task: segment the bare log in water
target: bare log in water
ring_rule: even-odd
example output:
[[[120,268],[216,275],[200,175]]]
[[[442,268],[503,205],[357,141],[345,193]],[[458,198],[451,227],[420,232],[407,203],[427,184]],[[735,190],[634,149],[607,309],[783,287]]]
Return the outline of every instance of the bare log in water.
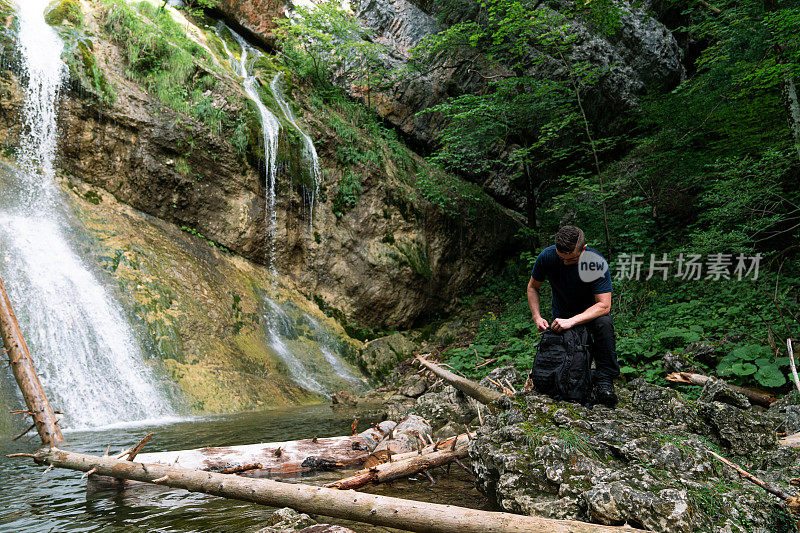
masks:
[[[9,298],[0,278],[0,335],[6,348],[12,371],[24,398],[29,412],[39,436],[45,446],[57,446],[62,443],[64,439],[53,410],[45,394],[37,374],[26,343],[23,336]]]
[[[501,393],[483,386],[478,383],[463,377],[457,375],[426,359],[421,356],[417,356],[418,361],[435,375],[447,382],[466,395],[471,397],[483,404],[487,405],[500,398]]]
[[[239,476],[194,470],[181,467],[133,462],[70,452],[54,448],[40,450],[35,457],[36,463],[86,472],[92,470],[101,475],[152,483],[161,485],[277,507],[290,507],[304,513],[316,514],[418,532],[439,533],[486,533],[616,533],[635,530],[625,527],[612,527],[573,521],[557,520],[498,512],[490,512],[402,499],[264,479],[252,479]]]
[[[138,454],[139,461],[167,465],[178,465],[188,468],[218,472],[258,464],[260,468],[248,468],[241,471],[249,475],[295,475],[302,472],[349,467],[357,467],[363,464],[377,444],[396,424],[391,421],[386,421],[357,435],[325,438],[315,438],[292,441],[233,446],[213,447],[165,452]],[[410,447],[402,451],[411,451]]]

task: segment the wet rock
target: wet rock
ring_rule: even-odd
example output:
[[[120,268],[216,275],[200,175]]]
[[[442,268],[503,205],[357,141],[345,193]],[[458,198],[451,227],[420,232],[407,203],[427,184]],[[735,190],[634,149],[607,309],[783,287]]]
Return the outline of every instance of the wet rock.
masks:
[[[384,401],[384,407],[386,410],[386,414],[387,418],[395,420],[400,420],[406,417],[416,401],[412,398],[408,397],[404,395],[396,394]]]
[[[257,533],[281,533],[293,531],[298,531],[317,524],[309,515],[298,512],[290,508],[282,508],[273,512],[267,520],[267,527],[258,531]]]
[[[649,530],[685,532],[693,531],[689,516],[690,512],[686,492],[673,489],[665,489],[655,493],[633,489],[623,482],[602,483],[582,494],[588,508],[588,513],[592,520],[607,525],[621,525],[628,521],[639,524]]]
[[[688,345],[684,351],[685,355],[695,361],[708,365],[715,363],[717,358],[717,349],[711,344],[704,341],[697,341]]]
[[[800,406],[796,405],[790,405],[785,408],[785,414],[783,422],[783,428],[782,430],[788,434],[792,434],[800,432]]]
[[[463,424],[461,425],[455,422],[448,422],[447,424],[435,431],[433,436],[435,440],[447,439],[447,438],[464,433],[465,431]]]
[[[331,402],[333,405],[350,406],[355,406],[358,402],[358,398],[353,394],[347,391],[340,391],[334,392],[331,398]]]
[[[650,384],[643,377],[631,382],[628,387],[634,391],[631,401],[634,408],[647,415],[657,417],[669,416],[674,421],[690,427],[696,427],[698,423],[697,415],[692,408],[677,391]]]
[[[415,450],[428,444],[432,437],[432,429],[428,421],[421,417],[411,414],[399,422],[392,432],[379,442],[372,452],[377,453],[387,449],[395,453],[402,453]]]
[[[278,27],[277,21],[284,17],[284,13],[286,2],[282,0],[217,0],[215,6],[228,20],[232,20],[250,32],[251,35],[260,40],[267,46],[274,46],[276,38],[275,31]]]
[[[416,398],[424,394],[427,389],[427,382],[417,374],[410,374],[405,380],[404,384],[399,388],[399,393],[410,398]]]
[[[439,429],[451,422],[458,424],[466,424],[473,420],[477,414],[476,402],[448,384],[439,392],[429,392],[419,397],[412,407],[411,411],[429,420],[434,429]]]
[[[379,338],[365,344],[359,355],[358,365],[368,375],[376,379],[383,377],[393,369],[397,363],[413,356],[416,345],[400,332],[389,336]]]
[[[699,397],[697,402],[706,402],[704,403],[719,402],[743,409],[749,409],[751,405],[747,397],[740,393],[732,389],[724,382],[720,380],[712,378],[705,384]]]

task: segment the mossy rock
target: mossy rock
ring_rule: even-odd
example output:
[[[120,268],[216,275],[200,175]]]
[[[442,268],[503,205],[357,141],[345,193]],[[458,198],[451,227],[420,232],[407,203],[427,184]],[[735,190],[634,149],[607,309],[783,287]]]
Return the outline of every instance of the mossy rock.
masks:
[[[77,27],[81,26],[83,22],[83,13],[78,2],[74,0],[56,0],[47,7],[44,15],[46,23],[52,26],[57,26],[65,24],[70,24]]]

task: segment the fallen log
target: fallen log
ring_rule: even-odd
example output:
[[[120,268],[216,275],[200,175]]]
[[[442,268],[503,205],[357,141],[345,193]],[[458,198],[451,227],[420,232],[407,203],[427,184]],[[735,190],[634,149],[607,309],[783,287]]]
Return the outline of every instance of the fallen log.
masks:
[[[64,438],[53,410],[45,394],[37,374],[31,357],[7,293],[0,278],[0,335],[5,346],[14,377],[19,387],[40,438],[45,446],[57,446],[63,442]]]
[[[354,436],[319,438],[238,446],[219,446],[167,452],[141,453],[138,458],[141,462],[165,465],[180,465],[187,468],[217,472],[246,465],[261,465],[257,468],[247,469],[247,475],[293,475],[312,470],[352,467],[364,464],[370,453],[369,441],[361,435]],[[368,432],[376,432],[371,427]]]
[[[666,379],[673,382],[698,385],[703,386],[709,381],[715,379],[723,382],[729,388],[740,393],[746,397],[753,403],[767,407],[778,400],[774,396],[738,386],[732,385],[720,379],[695,373],[685,372],[677,372],[668,374]]]
[[[439,466],[443,466],[468,455],[466,443],[452,449],[446,449],[419,454],[414,454],[410,457],[403,459],[380,464],[363,470],[349,477],[325,486],[341,490],[352,489],[358,489],[367,485],[383,483],[389,481],[410,476]]]
[[[501,397],[501,393],[483,386],[478,383],[463,377],[457,375],[426,359],[418,354],[416,360],[438,377],[449,383],[458,390],[468,396],[473,398],[483,404],[487,405],[495,401]]]
[[[630,528],[606,526],[587,523],[462,508],[454,506],[413,501],[396,498],[265,479],[252,479],[239,476],[200,471],[180,467],[127,461],[70,452],[56,448],[45,449],[36,452],[35,459],[36,463],[86,472],[94,469],[100,475],[151,483],[276,507],[290,507],[300,512],[323,515],[377,525],[419,532],[438,533],[486,533],[617,533],[621,531],[636,531]]]
[[[358,435],[323,438],[315,438],[292,441],[265,443],[236,446],[208,447],[195,449],[138,454],[138,458],[141,462],[165,465],[178,465],[193,469],[218,472],[239,468],[246,465],[259,465],[259,468],[248,468],[241,471],[246,475],[252,476],[267,475],[289,476],[309,471],[359,466],[365,462],[377,443],[395,426],[394,422],[388,421],[366,430]]]

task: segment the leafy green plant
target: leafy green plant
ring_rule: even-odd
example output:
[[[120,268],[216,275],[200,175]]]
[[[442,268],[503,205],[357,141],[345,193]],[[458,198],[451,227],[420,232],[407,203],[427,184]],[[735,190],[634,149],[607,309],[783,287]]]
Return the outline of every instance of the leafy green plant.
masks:
[[[762,386],[772,388],[780,387],[786,383],[785,372],[780,369],[782,365],[776,362],[772,355],[771,349],[767,346],[751,344],[747,344],[733,349],[729,354],[721,359],[717,366],[717,372],[719,376],[753,379]]]
[[[361,175],[350,171],[346,171],[339,182],[337,191],[332,201],[332,210],[336,217],[340,218],[350,209],[356,205],[362,192]]]

